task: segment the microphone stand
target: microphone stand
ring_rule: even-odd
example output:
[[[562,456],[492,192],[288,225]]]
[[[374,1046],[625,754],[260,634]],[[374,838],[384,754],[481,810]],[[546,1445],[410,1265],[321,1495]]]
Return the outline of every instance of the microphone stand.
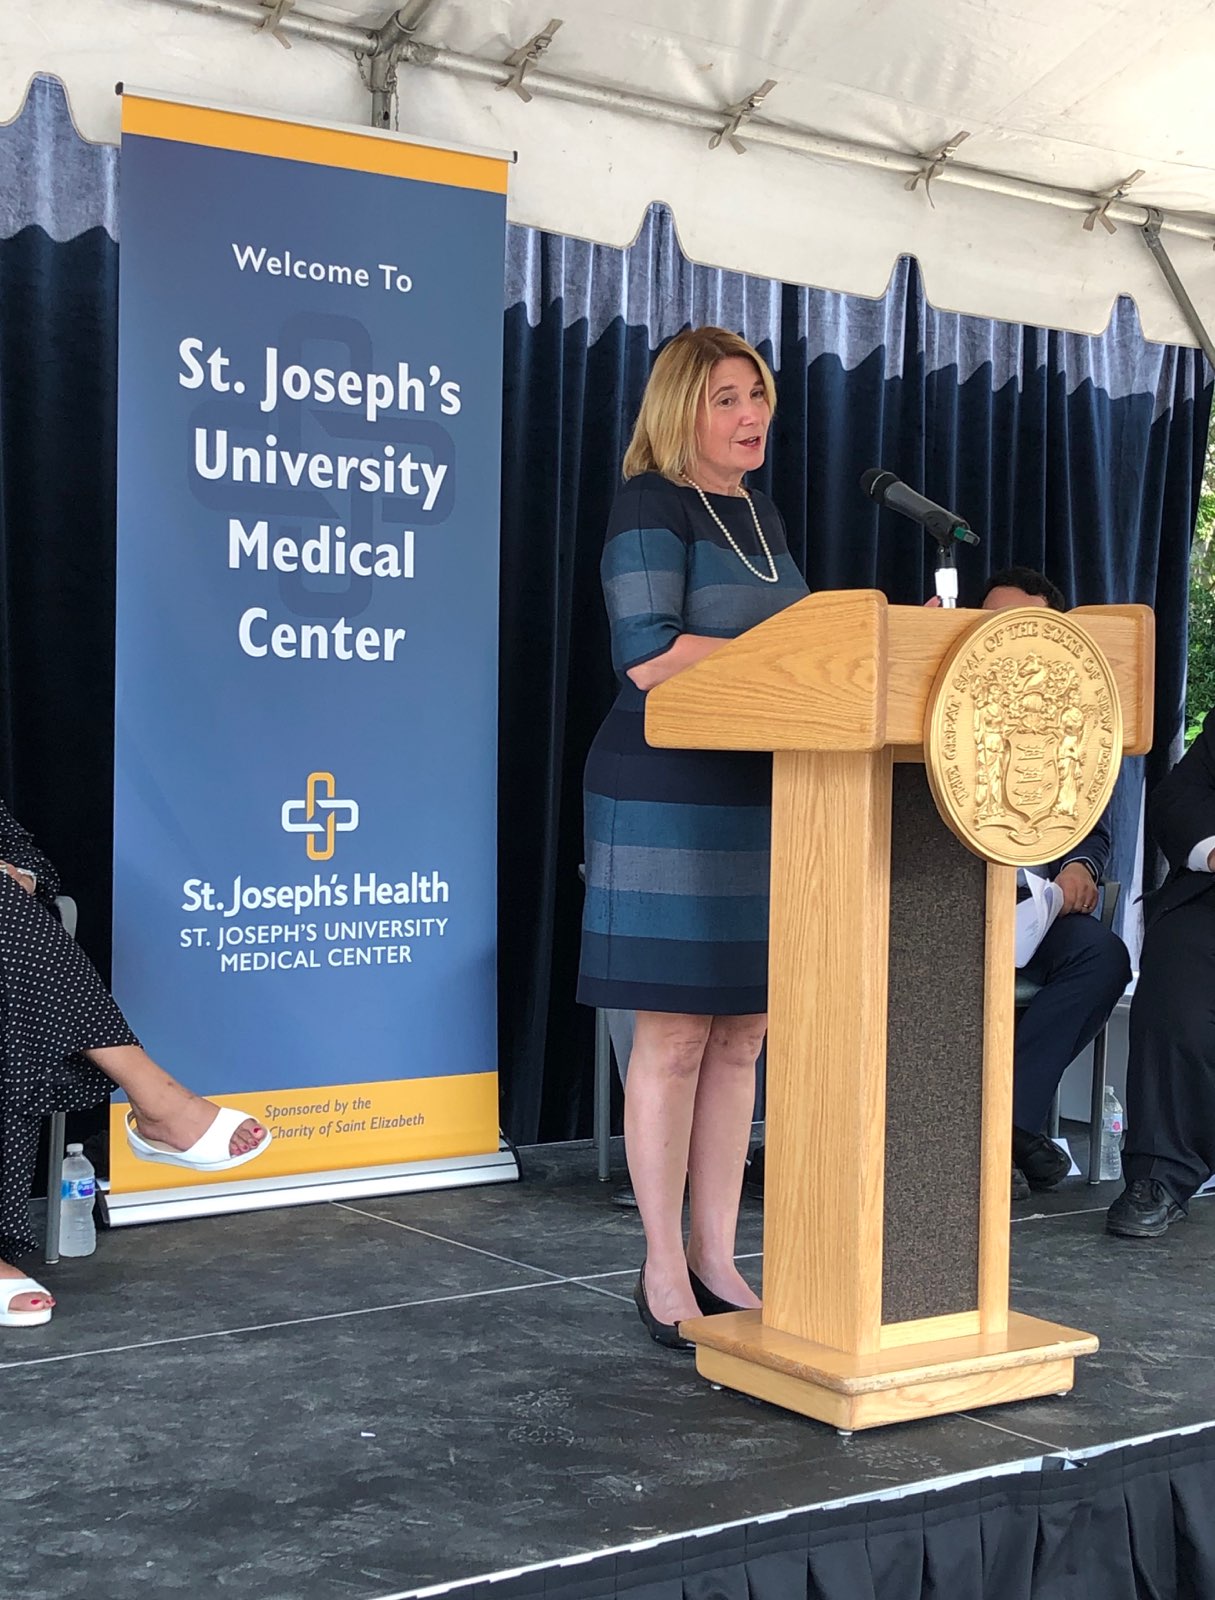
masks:
[[[938,536],[935,575],[935,591],[942,607],[951,609],[956,608],[959,591],[959,584],[956,557],[956,545],[952,537],[942,541]]]
[[[937,550],[935,574],[935,591],[943,608],[956,609],[958,600],[959,584],[956,555],[958,542],[962,540],[969,544],[978,545],[979,540],[966,524],[945,513],[946,520],[936,516],[924,523],[925,531],[936,540]]]

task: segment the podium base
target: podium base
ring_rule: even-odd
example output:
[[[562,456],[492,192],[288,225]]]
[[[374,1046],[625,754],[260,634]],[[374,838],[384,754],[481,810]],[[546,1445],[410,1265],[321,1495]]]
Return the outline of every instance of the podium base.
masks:
[[[929,1343],[899,1346],[869,1355],[851,1355],[764,1326],[760,1311],[748,1311],[682,1322],[679,1330],[696,1344],[697,1371],[707,1380],[814,1418],[842,1430],[850,1431],[1068,1391],[1073,1387],[1075,1358],[1098,1350],[1095,1335],[1016,1313],[1009,1314],[1007,1331],[933,1340]]]

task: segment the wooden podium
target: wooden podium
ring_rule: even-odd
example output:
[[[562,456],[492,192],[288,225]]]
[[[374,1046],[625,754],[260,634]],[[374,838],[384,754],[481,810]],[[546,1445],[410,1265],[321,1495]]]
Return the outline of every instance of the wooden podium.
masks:
[[[1075,1357],[1097,1349],[1095,1336],[1009,1310],[1009,1274],[1015,869],[985,862],[959,842],[938,815],[923,771],[925,708],[941,661],[984,612],[889,606],[877,591],[812,594],[649,693],[646,736],[654,746],[774,751],[763,1309],[684,1322],[703,1377],[848,1430],[1070,1390]],[[1151,745],[1155,619],[1146,607],[1082,608],[1073,614],[1106,656],[1118,688],[1127,754]]]

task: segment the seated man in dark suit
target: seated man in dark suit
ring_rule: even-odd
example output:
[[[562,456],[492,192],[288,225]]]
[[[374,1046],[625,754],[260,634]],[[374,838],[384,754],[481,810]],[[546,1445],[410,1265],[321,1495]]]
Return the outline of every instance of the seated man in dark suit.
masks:
[[[1215,836],[1215,712],[1211,712],[1190,750],[1154,792],[1148,807],[1148,827],[1169,862],[1170,872],[1163,887],[1144,898],[1145,932],[1137,987],[1131,1010],[1127,1092],[1127,1132],[1122,1168],[1127,1188],[1107,1213],[1107,1231],[1128,1238],[1156,1238],[1185,1213],[1188,1201],[1215,1170],[1215,1013],[1211,998],[1215,985]]]
[[[1040,869],[1063,891],[1062,909],[1024,969],[1023,975],[1042,987],[1017,1019],[1014,1049],[1013,1144],[1012,1198],[1025,1198],[1031,1189],[1054,1188],[1069,1172],[1069,1160],[1043,1130],[1058,1084],[1071,1061],[1096,1037],[1131,979],[1129,955],[1123,942],[1090,914],[1098,905],[1098,886],[1109,861],[1112,837],[1104,814],[1085,838],[1063,858]],[[1067,607],[1062,592],[1041,573],[1015,566],[996,574],[988,581],[981,604],[984,611],[1039,604],[1062,612]]]

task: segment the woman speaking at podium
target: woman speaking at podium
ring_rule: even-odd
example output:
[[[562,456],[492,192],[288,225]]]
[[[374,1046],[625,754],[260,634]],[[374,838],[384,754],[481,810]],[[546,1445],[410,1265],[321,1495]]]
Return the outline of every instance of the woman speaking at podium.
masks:
[[[686,1318],[760,1304],[734,1264],[735,1230],[755,1089],[755,1065],[766,1029],[771,760],[767,754],[657,749],[644,739],[647,691],[807,594],[806,586],[788,552],[782,518],[771,501],[743,480],[763,463],[775,399],[772,374],[755,349],[727,329],[707,327],[680,332],[657,356],[623,465],[624,484],[612,508],[601,569],[620,693],[592,744],[585,771],[586,894],[578,998],[587,1005],[636,1011],[625,1093],[625,1150],[646,1238],[646,1257],[634,1294],[642,1320],[658,1343],[688,1349],[677,1325]],[[690,1192],[690,1229],[685,1253],[682,1219],[685,1179]]]

